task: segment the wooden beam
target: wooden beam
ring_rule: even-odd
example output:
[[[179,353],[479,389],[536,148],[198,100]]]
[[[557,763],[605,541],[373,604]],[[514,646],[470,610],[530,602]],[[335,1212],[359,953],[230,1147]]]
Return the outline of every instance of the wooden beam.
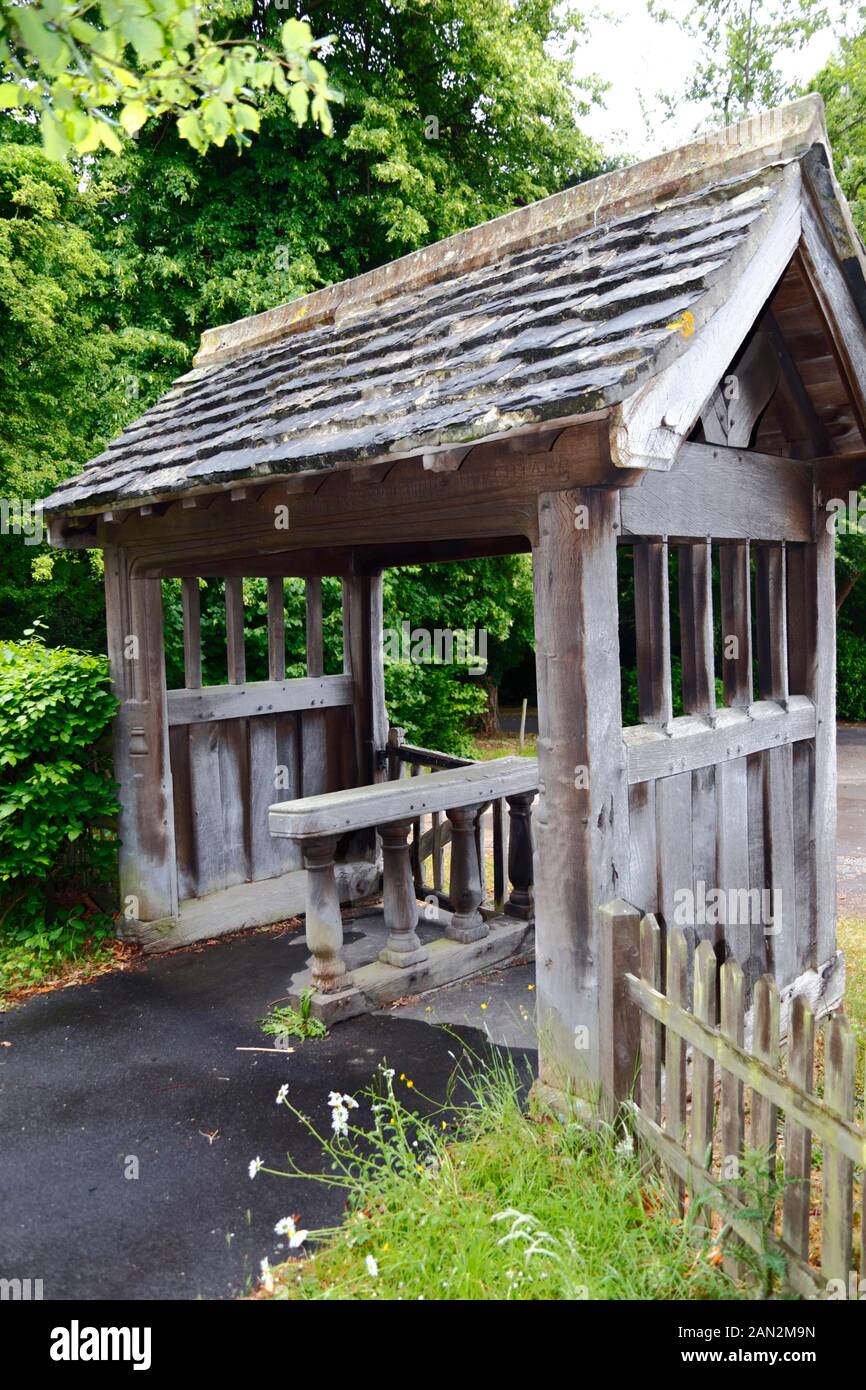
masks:
[[[841,268],[832,249],[822,220],[811,198],[806,196],[803,200],[801,256],[808,286],[827,326],[832,346],[848,389],[861,434],[866,440],[866,328]]]
[[[174,689],[167,693],[168,722],[170,726],[195,724],[250,717],[257,715],[285,713],[347,706],[352,704],[352,683],[346,676],[307,677],[281,681],[275,680],[203,687],[198,689]]]
[[[791,696],[787,710],[775,701],[756,701],[747,709],[718,709],[713,726],[699,716],[677,716],[665,728],[641,724],[623,730],[629,784],[673,777],[681,773],[730,762],[767,749],[783,747],[796,741],[814,738],[816,729],[815,703],[807,697]]]
[[[817,455],[829,455],[833,453],[832,441],[823,423],[817,414],[773,313],[769,309],[764,316],[764,323],[769,343],[779,363],[780,377],[773,404],[782,429],[791,444],[797,449],[799,456],[813,458]]]
[[[723,540],[811,540],[814,532],[812,471],[807,465],[752,452],[692,443],[683,444],[670,476],[647,471],[636,485],[620,492],[622,535],[665,536],[672,538],[708,538]]]

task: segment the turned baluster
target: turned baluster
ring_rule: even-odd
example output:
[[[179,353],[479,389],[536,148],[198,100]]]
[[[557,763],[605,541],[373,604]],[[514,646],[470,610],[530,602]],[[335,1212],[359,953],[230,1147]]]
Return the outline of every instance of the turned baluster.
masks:
[[[532,888],[533,880],[533,850],[531,824],[531,813],[535,792],[527,792],[507,797],[510,818],[508,860],[508,875],[512,890],[506,904],[506,911],[509,915],[525,920],[532,920],[533,914]]]
[[[480,805],[450,809],[446,813],[451,826],[451,867],[449,895],[453,909],[453,918],[445,933],[448,938],[464,943],[478,940],[488,935],[488,928],[479,911],[483,895],[476,839],[476,828]]]
[[[303,844],[304,864],[307,871],[306,920],[306,940],[311,953],[310,964],[314,989],[322,993],[331,994],[350,988],[353,982],[341,955],[343,943],[342,921],[334,867],[334,859],[337,836],[323,836]]]
[[[383,905],[384,921],[388,931],[388,939],[385,947],[379,954],[379,961],[398,967],[405,967],[425,961],[428,954],[417,936],[418,910],[408,840],[412,823],[408,821],[379,826],[383,850]]]

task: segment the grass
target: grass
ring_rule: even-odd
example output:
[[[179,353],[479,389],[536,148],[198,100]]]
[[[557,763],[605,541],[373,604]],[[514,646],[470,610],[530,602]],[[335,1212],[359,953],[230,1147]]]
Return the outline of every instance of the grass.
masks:
[[[310,1233],[316,1248],[310,1258],[289,1261],[270,1272],[255,1297],[300,1300],[571,1300],[578,1299],[705,1300],[745,1296],[721,1271],[718,1252],[675,1216],[657,1179],[642,1174],[635,1154],[607,1127],[596,1133],[579,1124],[526,1112],[523,1082],[509,1056],[497,1054],[483,1066],[477,1058],[464,1080],[470,1098],[454,1109],[428,1105],[422,1118],[397,1096],[414,1097],[410,1079],[380,1072],[381,1085],[361,1098],[345,1137],[320,1138],[331,1165],[309,1179],[338,1186],[347,1191],[347,1217],[336,1231]]]

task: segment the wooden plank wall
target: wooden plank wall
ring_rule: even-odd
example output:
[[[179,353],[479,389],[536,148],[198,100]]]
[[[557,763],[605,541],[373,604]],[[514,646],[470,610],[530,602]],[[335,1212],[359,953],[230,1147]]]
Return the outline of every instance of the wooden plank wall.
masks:
[[[710,941],[719,957],[733,956],[742,963],[749,988],[769,968],[782,988],[831,957],[831,934],[815,925],[821,836],[815,786],[815,740],[810,737],[703,767],[637,782],[629,787],[629,812],[631,901],[642,911],[657,913],[665,923],[683,925],[691,942]],[[815,655],[818,605],[814,543],[721,543],[714,547],[707,539],[677,543],[683,713],[717,724],[717,677],[721,683],[723,707],[748,708],[755,699],[776,701],[784,711],[792,694],[816,698]],[[663,538],[634,540],[635,620],[639,715],[642,723],[669,728],[672,717],[669,546]],[[706,922],[700,902],[717,888],[732,891],[775,889],[780,910],[774,920],[743,920],[742,910],[730,921]],[[681,889],[691,889],[696,910],[687,925],[683,919]],[[717,600],[713,594],[713,555],[719,579]]]
[[[240,883],[264,880],[303,867],[297,846],[269,834],[266,809],[274,802],[344,788],[353,784],[354,715],[350,703],[342,707],[314,708],[172,723],[169,736],[174,805],[179,900],[197,898]],[[229,687],[245,683],[242,580],[226,580],[226,673]],[[197,578],[183,579],[185,691],[201,689],[200,598]],[[283,578],[268,578],[269,680],[285,681],[285,626]],[[323,675],[321,580],[307,579],[307,664],[310,677]]]

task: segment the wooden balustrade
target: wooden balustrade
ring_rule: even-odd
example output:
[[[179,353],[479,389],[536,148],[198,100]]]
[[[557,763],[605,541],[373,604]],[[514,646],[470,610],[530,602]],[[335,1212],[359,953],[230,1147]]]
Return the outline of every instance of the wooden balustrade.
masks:
[[[436,771],[277,804],[269,809],[270,834],[292,840],[300,847],[308,873],[307,938],[314,989],[321,994],[335,994],[350,988],[353,981],[342,958],[342,930],[334,873],[334,853],[338,837],[376,827],[382,840],[384,920],[389,936],[378,960],[399,969],[426,962],[429,953],[418,937],[418,885],[412,859],[420,866],[422,841],[419,828],[422,820],[433,818],[438,834],[428,841],[424,858],[434,858],[434,877],[442,877],[441,851],[447,835],[451,845],[449,893],[441,898],[452,910],[444,932],[449,940],[469,945],[488,936],[491,911],[485,909],[478,824],[490,807],[509,806],[511,825],[507,860],[511,889],[506,912],[528,922],[532,916],[532,847],[530,812],[535,793],[536,766],[533,760],[513,756],[480,764],[390,742],[388,754],[395,764],[419,766],[421,758],[447,764]],[[505,837],[499,833],[500,854]]]

